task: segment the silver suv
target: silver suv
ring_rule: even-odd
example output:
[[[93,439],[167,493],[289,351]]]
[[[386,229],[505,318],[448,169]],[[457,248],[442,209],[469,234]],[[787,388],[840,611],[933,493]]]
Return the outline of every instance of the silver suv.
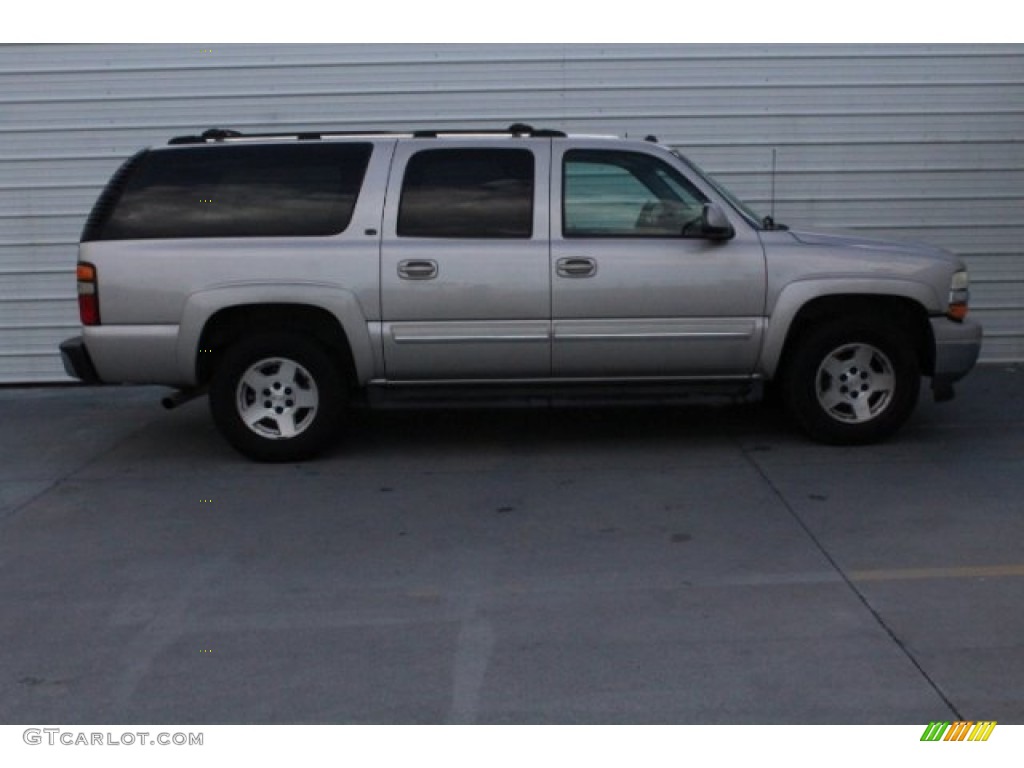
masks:
[[[500,131],[248,135],[217,128],[138,153],[118,170],[99,198],[83,232],[78,265],[78,290],[83,333],[60,346],[66,369],[85,382],[157,383],[180,389],[164,401],[169,407],[207,391],[213,418],[230,444],[257,460],[296,460],[314,455],[330,443],[350,403],[502,402],[510,398],[569,403],[701,395],[750,398],[771,383],[808,436],[827,443],[860,444],[888,437],[906,420],[918,400],[920,376],[929,376],[937,399],[952,398],[952,384],[972,368],[980,351],[981,329],[967,319],[968,274],[960,259],[932,247],[790,230],[754,213],[686,158],[655,141],[571,135],[517,124]]]

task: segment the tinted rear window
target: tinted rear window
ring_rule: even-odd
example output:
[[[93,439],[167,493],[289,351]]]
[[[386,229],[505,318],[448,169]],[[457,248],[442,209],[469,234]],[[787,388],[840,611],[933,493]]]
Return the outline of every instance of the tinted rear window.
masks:
[[[534,181],[534,158],[528,149],[437,149],[418,152],[409,160],[404,178],[397,227],[398,236],[437,238],[531,238],[532,232]]]
[[[143,153],[112,179],[90,217],[82,240],[233,237],[324,236],[340,233],[348,226],[372,150],[372,144],[206,146]]]

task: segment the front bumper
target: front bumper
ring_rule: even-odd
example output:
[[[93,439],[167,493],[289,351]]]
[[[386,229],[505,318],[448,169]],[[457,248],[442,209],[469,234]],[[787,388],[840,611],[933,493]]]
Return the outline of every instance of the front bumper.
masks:
[[[932,330],[935,341],[935,360],[932,380],[934,389],[946,388],[962,378],[974,367],[980,353],[982,341],[982,329],[980,325],[968,320],[957,322],[945,317],[931,319]]]
[[[98,384],[102,383],[81,336],[68,339],[59,345],[60,352],[63,365],[68,375],[79,379],[88,384]]]

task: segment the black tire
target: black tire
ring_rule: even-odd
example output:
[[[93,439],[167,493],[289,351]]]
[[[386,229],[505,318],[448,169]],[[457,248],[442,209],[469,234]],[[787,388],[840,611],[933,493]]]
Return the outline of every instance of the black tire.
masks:
[[[816,441],[838,445],[852,445],[873,443],[891,436],[906,422],[917,404],[920,388],[920,368],[911,340],[898,329],[865,318],[835,321],[813,330],[798,340],[783,376],[782,392],[788,409],[805,433]]]
[[[345,382],[337,365],[320,345],[304,337],[287,333],[268,333],[243,339],[229,348],[213,375],[209,393],[209,402],[214,422],[227,441],[242,454],[257,461],[282,462],[307,459],[324,450],[336,437],[347,400]]]

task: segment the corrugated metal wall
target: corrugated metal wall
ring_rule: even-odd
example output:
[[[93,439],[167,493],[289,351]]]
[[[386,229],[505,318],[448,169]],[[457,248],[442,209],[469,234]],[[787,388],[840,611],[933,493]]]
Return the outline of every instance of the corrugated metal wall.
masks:
[[[239,45],[220,46],[0,45],[0,381],[62,380],[55,344],[77,330],[73,274],[77,239],[91,202],[118,162],[140,147],[215,125],[252,130],[319,127],[401,129],[413,127],[502,126],[518,120],[578,132],[653,134],[686,152],[763,212],[769,211],[771,152],[777,150],[776,219],[790,224],[813,225],[930,241],[964,255],[973,270],[975,315],[987,325],[986,360],[1024,360],[1024,46],[749,46]]]

